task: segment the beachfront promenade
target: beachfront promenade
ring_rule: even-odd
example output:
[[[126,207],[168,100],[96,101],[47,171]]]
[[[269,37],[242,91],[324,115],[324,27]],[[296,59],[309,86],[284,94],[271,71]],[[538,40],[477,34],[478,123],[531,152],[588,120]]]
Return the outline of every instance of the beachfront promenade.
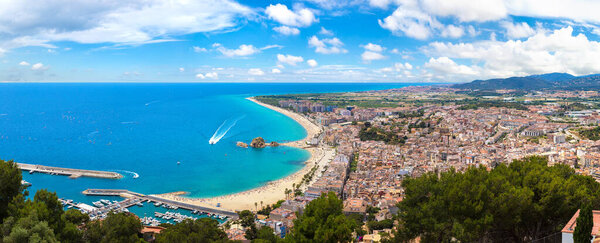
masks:
[[[27,171],[30,173],[34,173],[36,172],[49,174],[54,175],[58,175],[69,176],[70,178],[87,177],[101,178],[112,179],[119,179],[124,177],[120,174],[115,172],[104,171],[90,170],[77,169],[56,167],[40,165],[35,164],[17,163],[18,167],[22,170]]]
[[[210,213],[214,214],[227,216],[236,220],[238,216],[236,212],[224,209],[220,209],[211,207],[206,207],[168,199],[163,198],[151,195],[146,195],[126,190],[118,189],[88,189],[82,192],[84,195],[95,196],[118,196],[130,199],[134,199],[151,202],[159,202],[163,204],[172,205],[176,206],[180,208],[185,209],[192,211],[197,210],[195,211]]]

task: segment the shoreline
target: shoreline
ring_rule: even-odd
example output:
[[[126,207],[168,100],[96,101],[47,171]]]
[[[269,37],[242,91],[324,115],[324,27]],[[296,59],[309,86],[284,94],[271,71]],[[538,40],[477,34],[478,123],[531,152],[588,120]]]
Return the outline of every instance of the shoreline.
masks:
[[[319,147],[308,147],[305,142],[314,137],[321,132],[321,128],[307,119],[307,118],[297,113],[278,107],[262,103],[250,96],[247,100],[264,107],[280,113],[294,120],[304,128],[307,134],[304,138],[299,140],[280,144],[282,146],[289,146],[307,150],[311,156],[304,162],[304,166],[300,169],[293,173],[277,180],[271,181],[262,186],[244,191],[210,198],[190,198],[181,196],[181,192],[175,192],[153,195],[160,198],[178,201],[201,206],[225,209],[234,211],[249,210],[253,211],[264,206],[273,204],[286,198],[285,189],[292,189],[294,184],[300,183],[304,175],[310,171],[317,164],[321,168],[336,155],[334,149],[326,149]]]

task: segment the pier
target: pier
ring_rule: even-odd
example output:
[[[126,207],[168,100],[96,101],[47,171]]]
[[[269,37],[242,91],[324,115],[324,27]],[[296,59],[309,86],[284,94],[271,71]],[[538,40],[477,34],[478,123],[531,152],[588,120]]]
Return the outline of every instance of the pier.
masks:
[[[123,197],[136,202],[142,202],[146,201],[151,202],[155,202],[178,207],[179,208],[194,211],[226,216],[230,218],[237,219],[238,217],[237,213],[232,211],[210,207],[199,206],[172,200],[162,198],[150,195],[145,195],[140,193],[134,192],[128,190],[116,189],[88,189],[82,192],[84,195],[95,196],[118,196]],[[121,202],[121,205],[133,206],[135,203],[130,205],[130,204]]]
[[[236,219],[238,218],[238,214],[235,212],[223,209],[218,209],[210,207],[206,207],[195,205],[185,203],[166,199],[160,198],[155,196],[147,195],[149,196],[144,197],[150,201],[164,203],[162,204],[174,205],[180,208],[185,209],[192,211],[196,210],[196,211],[214,214],[227,216],[231,218]]]
[[[89,177],[111,179],[120,179],[124,176],[115,172],[104,171],[90,170],[77,169],[56,167],[40,165],[35,164],[17,163],[19,169],[25,171],[29,171],[29,173],[33,173],[37,172],[42,173],[53,175],[57,175],[68,176],[73,179],[81,177]]]

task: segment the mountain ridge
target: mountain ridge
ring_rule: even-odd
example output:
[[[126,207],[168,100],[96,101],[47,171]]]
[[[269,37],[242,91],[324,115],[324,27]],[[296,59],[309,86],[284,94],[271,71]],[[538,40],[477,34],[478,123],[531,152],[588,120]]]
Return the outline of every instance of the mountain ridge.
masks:
[[[576,76],[566,73],[551,73],[532,75],[521,77],[500,78],[483,80],[476,80],[466,83],[451,85],[452,88],[476,90],[488,90],[511,89],[527,91],[548,90],[600,90],[600,74],[595,74],[580,76]]]

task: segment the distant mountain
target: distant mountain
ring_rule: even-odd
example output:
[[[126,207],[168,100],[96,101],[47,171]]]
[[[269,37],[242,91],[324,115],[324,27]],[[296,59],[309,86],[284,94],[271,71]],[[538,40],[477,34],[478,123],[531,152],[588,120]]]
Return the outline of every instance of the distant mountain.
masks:
[[[476,90],[487,90],[508,89],[523,90],[527,91],[556,89],[563,90],[600,90],[600,74],[597,74],[577,77],[567,73],[549,73],[547,74],[534,75],[523,77],[513,77],[501,79],[477,80],[467,83],[451,85],[454,88]]]
[[[571,80],[577,77],[567,73],[547,73],[549,74],[532,75],[527,77],[536,78],[538,78],[546,81],[553,82],[561,82]]]
[[[546,88],[552,86],[552,83],[539,78],[525,77],[509,77],[511,78],[500,79],[478,80],[473,81],[469,83],[459,84],[454,85],[451,87],[460,89],[483,90],[511,89],[522,90],[537,90]]]

